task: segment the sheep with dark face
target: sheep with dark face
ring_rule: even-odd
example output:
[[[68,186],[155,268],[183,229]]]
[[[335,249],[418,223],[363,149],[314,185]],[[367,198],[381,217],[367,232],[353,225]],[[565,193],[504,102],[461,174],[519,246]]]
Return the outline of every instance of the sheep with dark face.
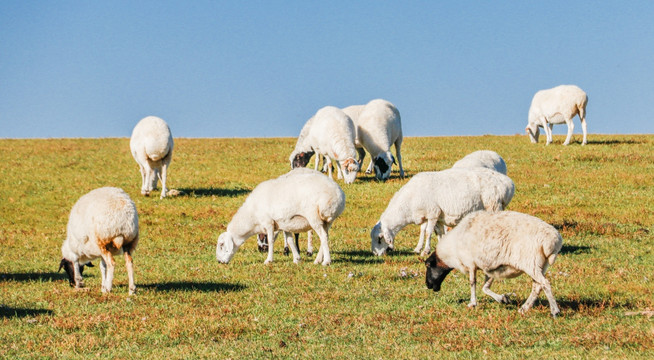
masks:
[[[507,303],[507,297],[493,292],[490,288],[494,280],[516,277],[524,272],[533,279],[531,294],[519,310],[523,314],[532,307],[541,291],[545,291],[552,316],[556,317],[560,311],[553,296],[550,283],[544,275],[549,265],[553,264],[562,246],[562,239],[559,233],[554,227],[535,217],[529,215],[511,211],[495,212],[478,211],[467,215],[456,227],[441,238],[436,249],[426,261],[426,284],[429,289],[440,291],[443,280],[454,268],[469,276],[471,292],[469,307],[477,306],[476,291],[476,270],[482,270],[486,276],[482,291],[500,303]]]
[[[387,180],[390,176],[392,165],[396,163],[395,159],[390,151],[391,146],[395,146],[400,177],[404,177],[401,153],[401,146],[403,139],[400,113],[392,103],[382,99],[374,99],[364,106],[356,105],[344,109],[345,112],[351,115],[356,127],[356,145],[359,156],[359,165],[362,166],[365,153],[362,148],[370,153],[372,161],[365,173],[371,173],[374,167],[376,179],[381,180]]]
[[[132,254],[139,240],[138,214],[134,203],[129,196],[121,189],[110,187],[104,187],[92,191],[83,196],[76,202],[71,211],[67,228],[67,237],[61,248],[63,258],[60,263],[60,269],[64,268],[69,277],[70,284],[78,289],[84,287],[82,273],[84,265],[91,266],[90,262],[99,257],[101,258],[102,292],[111,292],[112,286],[115,262],[113,256],[122,252],[124,254],[129,282],[129,295],[134,294],[136,290],[134,280]]]

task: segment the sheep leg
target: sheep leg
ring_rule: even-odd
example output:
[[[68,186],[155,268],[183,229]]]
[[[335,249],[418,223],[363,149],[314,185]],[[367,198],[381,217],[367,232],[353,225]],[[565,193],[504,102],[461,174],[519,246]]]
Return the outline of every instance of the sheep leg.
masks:
[[[337,179],[343,179],[343,173],[341,168],[341,164],[340,161],[337,160]]]
[[[423,256],[429,256],[431,248],[431,238],[437,224],[437,220],[436,220],[431,219],[427,221],[427,226],[425,230],[425,243],[424,248],[421,254]],[[437,231],[438,235],[439,231]]]
[[[153,190],[157,188],[158,181],[157,183],[157,181],[160,176],[159,170],[157,169],[154,170],[154,175],[152,178],[152,188]]]
[[[131,254],[131,249],[124,249],[124,255],[126,268],[128,276],[129,286],[129,295],[134,295],[136,291],[136,288],[134,279],[133,260]]]
[[[307,233],[307,255],[310,256],[313,254],[312,237],[312,232],[310,229]]]
[[[157,174],[160,176],[162,187],[160,198],[162,199],[167,196],[166,195],[167,189],[166,185],[167,173],[167,169],[169,164],[165,159],[163,160],[162,161],[161,174]]]
[[[477,268],[473,267],[469,269],[469,280],[471,291],[471,296],[469,304],[467,305],[469,308],[478,306],[477,305],[476,290],[476,269]]]
[[[269,226],[267,230],[267,236],[269,240],[268,249],[268,254],[266,259],[263,264],[268,264],[272,262],[273,260],[273,246],[276,239],[275,240],[276,235],[273,230],[273,226]]]
[[[319,163],[322,156],[320,154],[316,154],[314,166],[314,170],[318,171]]]
[[[319,237],[321,242],[319,251],[314,263],[317,264],[321,262],[323,266],[329,265],[331,263],[331,259],[330,254],[328,242],[328,232],[331,224],[320,224],[312,228]]]
[[[365,172],[365,174],[371,174],[373,171],[373,165],[374,159],[371,159],[370,163]]]
[[[404,179],[404,172],[402,163],[401,150],[402,138],[398,138],[395,142],[396,155],[400,172],[400,177]]]
[[[107,293],[111,292],[112,288],[112,284],[114,275],[115,262],[112,255],[107,251],[102,253],[101,269],[103,265],[105,268],[105,273],[103,277],[102,286],[102,292]]]
[[[553,128],[553,124],[549,123],[546,123],[544,127],[544,131],[546,132],[546,145],[547,145],[551,144],[553,140],[552,133]]]
[[[532,290],[529,296],[523,305],[520,307],[519,312],[521,314],[525,314],[534,304],[542,288],[540,284],[535,280],[533,280],[532,283]]]
[[[482,289],[484,293],[490,296],[496,301],[500,303],[504,303],[504,304],[508,303],[508,298],[504,295],[500,295],[492,291],[490,288],[494,280],[493,278],[486,275],[485,278],[485,282]]]
[[[534,277],[533,276],[534,282],[538,283],[539,287],[545,292],[550,308],[551,313],[554,318],[560,313],[560,310],[553,295],[549,281],[545,277],[542,273],[536,273]],[[546,270],[544,268],[543,272]],[[535,302],[535,297],[534,300]]]
[[[583,135],[583,140],[582,145],[586,145],[587,143],[587,126],[585,117],[585,113],[584,109],[580,109],[579,114],[580,119],[582,127]]]
[[[568,145],[570,142],[573,132],[574,128],[574,124],[571,118],[566,121],[568,127],[568,131],[566,139],[563,145]]]
[[[426,232],[427,222],[423,222],[420,226],[420,235],[418,243],[415,249],[414,248],[414,253],[415,253],[419,254],[424,245],[425,234]]]
[[[284,235],[286,243],[288,244],[290,248],[293,255],[293,262],[297,265],[300,261],[300,257],[297,245],[294,240],[293,237],[293,233],[284,231]]]
[[[74,278],[75,284],[75,289],[80,289],[84,287],[84,284],[82,276],[80,269],[80,266],[79,261],[73,261]]]
[[[359,163],[359,169],[360,171],[363,166],[363,162],[366,153],[364,148],[356,148],[357,154],[358,154],[358,158],[357,162]]]
[[[332,167],[331,165],[332,161],[330,157],[326,156],[324,156],[324,159],[323,172],[327,172],[330,179],[332,178]]]
[[[148,176],[147,177],[148,171],[150,169],[146,169],[141,163],[139,163],[140,173],[141,171],[142,183],[141,194],[146,196],[149,195],[147,184]]]

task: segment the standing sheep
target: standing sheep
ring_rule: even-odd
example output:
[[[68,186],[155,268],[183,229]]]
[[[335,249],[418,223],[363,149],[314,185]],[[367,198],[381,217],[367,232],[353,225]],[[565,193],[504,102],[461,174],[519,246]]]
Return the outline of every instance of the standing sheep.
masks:
[[[482,167],[494,170],[505,175],[507,174],[507,169],[505,161],[500,155],[493,151],[489,150],[481,150],[470,153],[456,162],[451,168],[469,168]]]
[[[404,177],[401,154],[401,146],[403,139],[400,113],[394,105],[386,100],[377,99],[371,101],[367,104],[361,110],[355,122],[356,126],[356,147],[360,148],[362,147],[369,152],[371,156],[376,178],[380,180],[385,180],[390,177],[391,167],[396,161],[389,150],[393,144],[395,147],[400,173],[400,177]],[[360,166],[363,166],[363,158],[366,152],[359,151],[360,159]],[[352,107],[349,111],[355,113],[360,109]],[[372,169],[369,167],[365,173],[371,173]]]
[[[314,264],[330,265],[331,259],[328,242],[329,238],[328,232],[332,224],[345,208],[345,195],[335,181],[316,171],[305,169],[298,169],[278,178],[262,182],[253,190],[228,224],[226,231],[219,236],[216,249],[216,259],[223,263],[228,263],[247,238],[260,233],[265,233],[270,241],[268,248],[268,256],[265,261],[266,265],[273,261],[274,231],[283,231],[293,254],[294,262],[298,264],[300,257],[297,248],[292,240],[292,234],[312,230],[316,232],[321,242]]]
[[[360,166],[356,160],[357,152],[354,145],[355,139],[355,129],[352,120],[341,110],[332,106],[327,106],[320,109],[308,122],[301,133],[295,148],[289,158],[292,168],[305,167],[313,154],[317,153],[316,166],[320,157],[324,156],[337,161],[339,166],[338,174],[340,179],[341,173],[346,185],[354,182]],[[331,167],[328,167],[328,174],[331,179],[332,174]]]
[[[479,210],[501,211],[508,205],[514,195],[514,185],[512,180],[506,176],[495,171],[483,168],[467,169],[449,169],[437,172],[425,172],[415,175],[395,194],[382,214],[379,221],[373,228],[371,232],[371,245],[373,253],[379,256],[384,254],[387,248],[394,248],[394,238],[399,231],[409,224],[421,225],[420,238],[414,252],[419,253],[424,244],[424,248],[421,254],[425,256],[429,255],[431,235],[435,230],[439,236],[443,234],[445,226],[454,227],[468,213]]]
[[[69,278],[70,285],[78,289],[84,287],[82,276],[82,268],[96,258],[101,257],[102,292],[110,292],[112,288],[115,262],[113,256],[122,252],[124,253],[129,282],[129,295],[134,294],[136,289],[134,280],[132,254],[137,245],[139,237],[138,214],[134,203],[122,189],[111,187],[103,187],[92,191],[84,195],[76,202],[71,211],[67,227],[67,237],[61,248],[63,258],[60,263],[60,269],[64,268]]]
[[[586,106],[588,101],[587,94],[581,89],[574,85],[561,85],[553,88],[539,91],[533,97],[528,116],[528,123],[525,129],[532,143],[537,143],[539,136],[539,127],[543,128],[546,134],[547,139],[546,146],[552,142],[552,128],[554,124],[561,124],[566,123],[568,127],[567,137],[563,145],[568,145],[571,139],[574,127],[573,118],[579,114],[583,132],[583,140],[582,145],[587,144]]]
[[[486,274],[482,291],[500,303],[507,303],[507,297],[493,292],[490,287],[495,279],[513,278],[525,272],[533,280],[531,294],[519,310],[524,315],[533,305],[542,289],[548,298],[551,315],[555,318],[560,311],[553,296],[550,284],[544,275],[549,265],[553,264],[562,246],[562,239],[559,233],[554,227],[535,217],[525,214],[509,211],[493,213],[480,211],[469,215],[439,241],[436,251],[426,260],[426,284],[428,288],[439,291],[443,280],[453,268],[469,276],[471,291],[470,307],[476,306],[476,272],[478,268]]]
[[[166,186],[167,170],[172,159],[173,148],[174,144],[171,132],[165,121],[155,116],[148,116],[139,121],[133,131],[130,141],[130,148],[133,156],[139,166],[142,177],[142,187],[141,191],[142,195],[148,196],[157,183],[157,178],[160,178],[162,185],[161,198],[165,198],[167,190]]]

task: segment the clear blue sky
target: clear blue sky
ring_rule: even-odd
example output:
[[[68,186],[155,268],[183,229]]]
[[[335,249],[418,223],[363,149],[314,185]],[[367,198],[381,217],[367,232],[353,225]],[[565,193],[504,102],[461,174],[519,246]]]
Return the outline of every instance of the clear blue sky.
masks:
[[[654,133],[654,116],[649,111],[654,102],[654,1],[645,1],[279,1],[52,1],[6,0],[0,2],[0,138],[48,137],[129,137],[134,124],[147,115],[157,115],[168,122],[175,137],[262,137],[297,136],[303,123],[319,108],[328,105],[343,107],[382,97],[394,103],[401,112],[405,136],[496,135],[523,133],[531,98],[537,90],[563,84],[577,84],[589,94],[588,125],[590,133],[615,134]],[[565,126],[556,126],[555,134],[565,134]],[[582,131],[577,118],[575,135]]]

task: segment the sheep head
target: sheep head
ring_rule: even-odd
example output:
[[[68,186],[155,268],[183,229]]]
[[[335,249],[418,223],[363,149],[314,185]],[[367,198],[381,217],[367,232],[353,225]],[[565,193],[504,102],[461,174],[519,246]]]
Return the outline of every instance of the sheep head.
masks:
[[[347,185],[353,183],[359,170],[359,163],[353,158],[348,158],[340,164],[342,173],[343,173],[344,181]]]
[[[376,179],[384,181],[390,177],[392,164],[396,164],[395,159],[389,151],[387,151],[377,156],[374,160],[374,168]]]
[[[530,123],[526,126],[525,130],[530,139],[531,143],[538,143],[539,136],[540,130],[539,131],[539,126],[535,124]]]
[[[309,162],[311,158],[315,153],[314,151],[311,150],[292,154],[290,159],[291,165],[291,169],[294,169],[300,167],[306,167]]]
[[[218,261],[225,264],[229,263],[238,248],[234,241],[232,233],[226,232],[219,236],[217,243],[216,252],[216,257]]]
[[[426,284],[427,288],[431,289],[436,292],[440,291],[441,285],[446,276],[450,273],[453,269],[446,265],[438,256],[436,250],[425,260],[426,268]]]
[[[73,262],[64,258],[62,258],[58,272],[63,268],[65,271],[68,277],[70,286],[73,287],[75,286],[75,281],[74,266]],[[85,266],[92,267],[93,267],[92,263],[87,263],[89,264],[83,264],[79,266],[79,270],[81,276],[82,274]]]
[[[381,256],[385,254],[387,250],[392,250],[394,247],[394,240],[393,236],[389,230],[383,227],[381,222],[378,222],[371,231],[371,249],[373,253],[378,256]]]
[[[257,237],[257,243],[259,252],[267,252],[268,250],[268,245],[269,247],[267,236],[266,234],[260,233]]]

